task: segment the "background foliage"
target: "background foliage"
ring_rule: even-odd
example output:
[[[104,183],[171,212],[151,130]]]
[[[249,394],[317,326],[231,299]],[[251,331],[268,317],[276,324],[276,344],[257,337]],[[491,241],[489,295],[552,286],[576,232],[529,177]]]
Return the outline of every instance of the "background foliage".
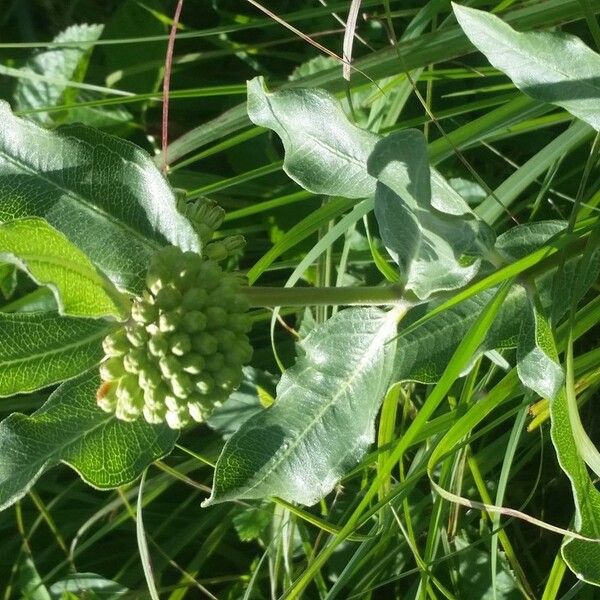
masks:
[[[592,478],[599,475],[596,398],[600,374],[597,344],[598,192],[599,3],[595,0],[479,1],[455,9],[445,0],[407,2],[362,0],[349,83],[340,64],[247,2],[185,0],[175,48],[169,128],[169,187],[160,176],[161,82],[174,1],[8,0],[0,20],[0,244],[0,482],[0,586],[5,598],[148,597],[148,579],[162,598],[293,598],[303,591],[306,598],[595,598],[600,577],[598,553],[600,502]],[[283,328],[267,310],[253,311],[255,357],[241,387],[207,425],[184,431],[178,440],[170,430],[108,420],[93,404],[100,341],[125,309],[117,290],[138,293],[151,252],[167,242],[197,250],[193,229],[175,209],[177,196],[213,198],[228,210],[222,235],[243,233],[248,242],[244,255],[229,260],[262,286],[346,286],[401,281],[420,304],[402,321],[396,338],[393,319],[378,309],[282,308]],[[341,56],[348,2],[264,2],[283,20]],[[282,436],[278,447],[294,448],[273,467],[268,442],[256,453],[256,441],[283,422],[302,425],[308,413],[315,424],[300,445]],[[319,380],[332,401],[323,413],[319,396],[308,396],[301,415],[289,396]],[[516,508],[544,522],[535,524],[461,501]],[[384,403],[378,419],[372,401],[343,387],[356,380]],[[238,465],[234,476],[213,471],[226,439],[224,458]],[[542,527],[543,523],[578,531],[589,539],[567,539]],[[501,269],[482,261],[493,246]],[[333,153],[324,144],[334,138],[340,143]],[[243,421],[247,437],[234,436]],[[314,356],[330,358],[321,369]],[[137,477],[155,459],[142,481]]]

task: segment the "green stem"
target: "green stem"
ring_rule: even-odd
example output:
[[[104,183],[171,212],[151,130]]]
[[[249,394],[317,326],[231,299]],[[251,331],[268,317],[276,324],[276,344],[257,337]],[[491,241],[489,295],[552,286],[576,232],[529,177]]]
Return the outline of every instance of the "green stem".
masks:
[[[253,307],[276,306],[304,306],[327,305],[389,305],[409,307],[411,303],[403,296],[403,288],[398,285],[371,287],[298,287],[288,288],[266,287],[252,287],[244,288],[244,293]]]

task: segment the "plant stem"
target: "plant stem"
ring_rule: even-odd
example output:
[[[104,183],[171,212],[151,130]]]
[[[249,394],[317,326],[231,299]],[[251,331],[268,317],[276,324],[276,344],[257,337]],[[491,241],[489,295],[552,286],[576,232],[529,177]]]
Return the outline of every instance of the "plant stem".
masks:
[[[411,304],[403,295],[403,288],[397,284],[387,286],[365,287],[305,287],[299,288],[255,287],[244,288],[244,293],[253,307],[276,306],[304,306],[327,305],[385,305],[404,306],[408,308]]]

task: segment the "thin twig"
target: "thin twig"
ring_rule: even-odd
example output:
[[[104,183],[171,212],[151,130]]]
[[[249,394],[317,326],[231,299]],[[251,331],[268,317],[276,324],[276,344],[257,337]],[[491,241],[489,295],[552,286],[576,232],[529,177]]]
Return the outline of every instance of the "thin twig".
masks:
[[[163,81],[163,100],[162,123],[162,141],[161,139],[163,163],[162,168],[164,175],[168,170],[168,159],[167,155],[168,141],[169,111],[169,93],[173,59],[174,45],[183,3],[183,0],[178,0],[169,37],[165,60],[165,69]]]

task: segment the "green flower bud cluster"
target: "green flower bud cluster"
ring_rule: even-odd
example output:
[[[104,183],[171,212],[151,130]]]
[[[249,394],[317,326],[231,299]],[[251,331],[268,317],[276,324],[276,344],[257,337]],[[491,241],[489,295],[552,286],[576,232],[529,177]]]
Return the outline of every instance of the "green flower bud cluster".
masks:
[[[168,246],[157,253],[149,268],[146,279],[147,291],[133,302],[130,321],[122,328],[106,337],[103,342],[106,358],[99,368],[103,382],[97,394],[98,404],[103,410],[115,413],[121,420],[132,421],[142,416],[150,423],[166,422],[173,429],[182,428],[191,421],[203,422],[215,406],[219,406],[242,381],[242,365],[251,361],[252,349],[247,334],[251,327],[251,318],[247,313],[250,303],[241,291],[244,281],[239,274],[225,272],[215,261]]]
[[[240,252],[245,245],[245,238],[241,235],[232,235],[212,242],[206,245],[202,253],[209,259],[218,262],[225,260],[228,257]]]
[[[211,242],[215,232],[222,224],[225,214],[225,210],[215,202],[205,198],[201,198],[189,201],[181,197],[178,201],[178,210],[187,217],[194,228],[203,246],[203,256],[213,261],[220,262],[242,250],[245,245],[244,237],[240,235],[233,235]]]
[[[204,198],[199,198],[191,201],[184,199],[178,201],[178,210],[187,217],[191,223],[199,237],[202,245],[207,244],[221,225],[225,216],[225,210],[214,201]]]

